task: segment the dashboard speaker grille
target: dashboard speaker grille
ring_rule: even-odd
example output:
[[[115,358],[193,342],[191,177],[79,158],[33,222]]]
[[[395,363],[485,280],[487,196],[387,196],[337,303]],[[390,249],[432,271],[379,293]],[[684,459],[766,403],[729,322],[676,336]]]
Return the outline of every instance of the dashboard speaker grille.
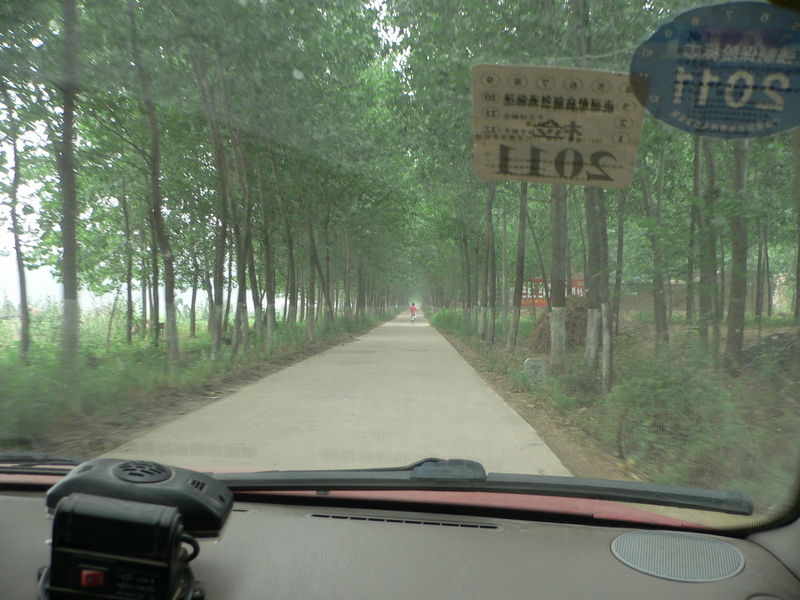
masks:
[[[612,542],[611,551],[621,562],[634,569],[653,576],[681,582],[710,582],[724,579],[734,576],[744,568],[745,560],[741,552],[733,546],[723,541],[706,536],[688,533],[660,531],[640,531],[621,535]]]
[[[124,481],[136,483],[158,483],[168,480],[172,475],[172,471],[168,468],[160,464],[148,461],[128,461],[117,465],[112,469],[112,473],[118,478]]]

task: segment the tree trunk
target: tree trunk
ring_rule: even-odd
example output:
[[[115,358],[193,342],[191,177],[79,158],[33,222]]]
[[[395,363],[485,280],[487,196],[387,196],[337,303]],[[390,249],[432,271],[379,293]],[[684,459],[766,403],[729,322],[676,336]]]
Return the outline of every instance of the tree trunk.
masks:
[[[110,352],[111,340],[113,327],[113,323],[117,308],[118,301],[119,299],[120,289],[118,288],[115,294],[114,299],[112,304],[112,308],[110,312],[106,335],[106,356]]]
[[[233,226],[233,236],[235,243],[236,295],[236,301],[231,358],[235,357],[241,344],[245,357],[249,354],[250,349],[249,322],[247,307],[247,251],[245,237],[246,235],[240,222],[242,220],[232,204],[231,209],[231,219]]]
[[[303,276],[304,274],[302,268],[299,268],[297,276],[298,284],[298,322],[304,322],[306,318],[307,301],[306,300],[306,290],[303,286]]]
[[[480,248],[482,239],[480,221],[480,212],[478,202],[478,196],[476,192],[473,196],[473,216],[474,234],[473,257],[473,263],[475,267],[475,273],[474,278],[475,284],[473,292],[473,307],[474,305],[472,329],[477,331],[481,320],[480,315],[482,310],[481,297],[481,292],[483,288],[483,273]]]
[[[343,301],[345,318],[350,319],[353,317],[351,290],[350,261],[349,230],[345,227],[343,245],[343,292],[344,296]]]
[[[78,205],[74,153],[76,96],[78,83],[77,16],[77,0],[63,0],[63,13],[64,39],[61,75],[62,79],[59,83],[63,101],[62,113],[61,143],[58,158],[62,213],[60,222],[63,252],[61,267],[63,283],[64,300],[62,332],[61,363],[68,383],[74,385],[78,382],[80,312],[78,298],[78,252],[77,229]]]
[[[27,364],[27,357],[30,346],[30,313],[28,304],[26,272],[20,233],[21,229],[17,210],[18,206],[18,196],[21,178],[21,166],[18,145],[19,130],[18,125],[18,115],[14,115],[14,106],[4,80],[0,79],[0,88],[7,108],[8,120],[10,124],[9,140],[12,151],[12,180],[9,192],[9,205],[11,217],[11,226],[14,242],[14,247],[19,287],[20,335],[19,351],[22,362]]]
[[[266,344],[265,327],[265,321],[263,313],[262,300],[262,296],[256,270],[253,244],[252,233],[249,234],[246,240],[248,277],[250,282],[251,297],[254,309],[254,326],[255,334],[258,342],[262,347]]]
[[[734,193],[737,203],[729,220],[732,238],[730,292],[725,360],[726,366],[730,371],[737,373],[741,364],[742,358],[747,290],[747,256],[748,252],[746,192],[748,139],[736,139],[734,143]]]
[[[601,250],[598,217],[598,188],[590,187],[585,187],[586,236],[588,243],[588,259],[586,263],[587,268],[584,274],[588,310],[587,315],[584,363],[588,369],[595,370],[598,365],[598,353],[601,340],[601,331],[602,323],[600,293]]]
[[[270,155],[270,159],[272,170],[277,192],[276,195],[284,226],[286,248],[287,252],[287,292],[288,310],[286,318],[287,323],[292,324],[297,321],[297,277],[294,252],[294,240],[292,232],[290,220],[283,196],[282,188],[278,174],[276,165],[274,155]]]
[[[356,310],[356,316],[358,320],[363,319],[366,313],[366,283],[364,275],[364,267],[363,258],[359,257],[357,269],[357,287]]]
[[[233,280],[233,253],[228,253],[227,276],[227,287],[224,305],[224,313],[222,327],[222,336],[226,335],[229,325]]]
[[[147,263],[144,240],[144,234],[142,231],[141,236],[142,241],[141,262],[140,268],[141,270],[141,325],[139,335],[140,339],[145,339],[147,335],[148,311],[148,300],[149,296],[148,283],[148,274]]]
[[[716,173],[711,140],[707,138],[701,138],[701,144],[706,166],[706,185],[699,213],[698,225],[700,282],[699,287],[699,300],[700,322],[699,331],[701,342],[709,348],[709,324],[714,328],[710,350],[715,356],[718,352],[718,323],[716,319],[715,303],[718,286],[716,239],[716,228],[714,224],[715,212],[715,203],[719,195],[719,191],[716,185]]]
[[[243,213],[238,212],[237,203],[231,203],[230,210],[236,248],[237,298],[236,320],[238,325],[234,336],[240,336],[244,353],[247,357],[250,352],[250,332],[247,302],[248,256],[252,254],[250,246],[252,242],[250,227],[252,215],[252,204],[250,182],[245,151],[240,133],[235,124],[230,107],[226,71],[221,61],[219,52],[215,52],[217,71],[222,78],[223,83],[220,87],[220,96],[233,152],[234,175],[243,204]],[[254,302],[260,304],[256,288]],[[234,343],[234,349],[239,347]]]
[[[800,324],[800,129],[795,129],[793,136],[793,142],[795,154],[795,205],[797,225],[797,242],[795,268],[795,282],[793,314],[795,324]]]
[[[566,356],[566,324],[565,320],[566,298],[565,276],[566,270],[567,204],[566,185],[553,185],[551,193],[552,266],[551,275],[551,303],[550,322],[551,344],[551,363],[554,369],[560,369],[565,366]]]
[[[726,267],[727,261],[725,253],[725,242],[722,231],[719,230],[718,244],[719,252],[719,259],[718,270],[719,276],[718,280],[719,284],[719,288],[715,298],[715,324],[719,325],[723,322],[724,316],[724,303],[727,296],[726,291]],[[716,328],[715,335],[718,333],[719,327]]]
[[[151,342],[154,346],[158,346],[160,335],[160,297],[159,293],[160,287],[160,266],[158,254],[158,248],[154,226],[152,219],[152,211],[148,209],[148,225],[150,229],[150,266],[151,270],[150,275],[150,334]]]
[[[323,281],[323,289],[325,305],[325,324],[326,330],[333,326],[335,315],[335,297],[331,280],[331,270],[330,266],[331,262],[330,232],[331,210],[330,206],[326,203],[326,212],[323,224],[322,239],[324,251],[324,268],[321,274]],[[319,267],[319,257],[317,254],[317,262]]]
[[[769,247],[768,219],[765,224],[764,239],[765,285],[765,289],[767,300],[767,314],[770,318],[773,314],[773,293],[772,278],[770,266]]]
[[[600,269],[598,280],[601,307],[602,357],[601,369],[602,389],[603,394],[610,392],[613,376],[613,335],[611,325],[611,316],[609,282],[610,266],[609,268],[607,213],[605,199],[605,192],[603,188],[597,188],[597,213],[596,217],[598,230],[600,257]]]
[[[508,311],[509,307],[508,298],[508,283],[507,279],[508,263],[507,257],[508,237],[507,233],[508,225],[508,207],[504,204],[502,215],[502,235],[501,288],[500,300],[501,302],[501,322],[502,332],[508,333]]]
[[[694,288],[695,266],[695,242],[698,217],[698,211],[696,202],[693,202],[690,208],[690,223],[688,241],[687,273],[686,278],[686,321],[691,322],[694,318],[694,297],[695,293]]]
[[[196,82],[210,130],[215,167],[218,178],[218,208],[215,215],[217,222],[217,233],[215,243],[215,253],[213,273],[213,305],[209,307],[212,338],[211,359],[215,360],[219,355],[223,338],[225,274],[225,264],[227,248],[229,192],[229,174],[223,138],[219,125],[220,121],[212,98],[204,68],[199,58],[199,50],[190,42],[189,49],[189,56]]]
[[[489,181],[486,205],[484,239],[484,248],[483,259],[481,265],[482,272],[480,294],[480,312],[478,328],[478,334],[481,339],[486,339],[487,335],[487,325],[489,297],[490,255],[491,250],[490,245],[489,232],[493,231],[492,212],[495,197],[496,183],[493,181]]]
[[[310,278],[311,284],[310,289],[314,290],[315,273],[320,277],[320,285],[326,309],[326,314],[325,319],[326,327],[332,325],[333,317],[333,310],[329,285],[326,277],[326,273],[323,269],[319,259],[313,225],[312,216],[308,206],[305,201],[301,201],[306,217],[306,223],[309,240],[309,260]],[[312,303],[316,298],[311,294]]]
[[[196,314],[197,300],[200,277],[199,269],[200,269],[196,256],[193,259],[192,279],[190,309],[190,333],[189,331],[190,338],[196,338]]]
[[[664,176],[664,158],[663,152],[660,154],[658,200],[654,206],[650,186],[650,180],[646,160],[643,160],[644,174],[643,199],[645,214],[650,224],[646,234],[651,244],[653,255],[652,287],[655,327],[656,351],[662,345],[669,342],[667,307],[664,285],[664,277],[663,252],[660,228],[661,230],[661,199]]]
[[[262,237],[264,268],[264,287],[266,299],[266,343],[271,346],[274,342],[276,323],[276,272],[274,254],[270,232],[270,221],[266,195],[264,194],[263,178],[259,170],[259,192],[261,205]]]
[[[587,254],[587,236],[584,231],[583,224],[583,217],[581,213],[579,198],[576,196],[576,202],[574,203],[576,219],[578,226],[581,245],[582,265],[582,271],[584,275],[585,284],[590,276],[586,275],[590,272],[589,261]],[[586,193],[587,191],[593,188],[585,188]],[[587,226],[587,232],[588,230],[588,224]]]
[[[214,291],[211,276],[208,272],[204,272],[204,289],[206,292],[207,307],[208,311],[207,316],[207,332],[213,334],[214,322],[213,324],[214,314]],[[213,349],[213,342],[212,347]]]
[[[525,233],[528,214],[527,209],[527,182],[520,183],[519,206],[518,229],[514,295],[512,302],[511,321],[508,333],[507,342],[507,348],[510,349],[516,346],[521,313],[521,309],[523,288],[525,281],[524,263],[525,257]]]
[[[248,356],[250,352],[250,339],[249,318],[247,304],[247,250],[243,232],[240,231],[234,235],[242,240],[237,245],[236,269],[237,274],[236,278],[237,282],[236,319],[238,323],[237,334],[241,339],[242,347],[244,355]]]
[[[595,370],[600,366],[604,392],[609,391],[611,383],[611,363],[612,341],[608,254],[607,221],[604,192],[601,188],[587,187],[585,205],[589,276],[584,278],[588,285],[587,296],[589,307],[587,318],[587,334],[584,358],[587,368]],[[603,361],[600,365],[598,352],[602,347]]]
[[[461,233],[461,238],[464,262],[465,296],[464,320],[467,325],[471,325],[473,308],[472,299],[472,283],[471,264],[469,246],[465,225]]]
[[[755,320],[760,336],[762,322],[763,310],[763,304],[765,281],[764,266],[764,248],[763,231],[761,218],[756,220],[757,236],[757,254],[756,279],[754,293],[754,312]]]
[[[492,213],[490,210],[487,214],[488,219],[487,226],[487,245],[489,264],[489,270],[488,274],[489,280],[488,299],[489,303],[488,310],[488,318],[486,339],[490,344],[494,344],[496,321],[497,323],[497,261],[494,228]],[[495,182],[490,183],[495,184]]]
[[[13,162],[13,176],[10,196],[11,212],[11,217],[17,273],[19,288],[20,334],[20,355],[23,362],[27,362],[27,357],[30,346],[30,312],[28,304],[26,272],[20,233],[21,228],[17,211],[18,201],[18,193],[20,182],[20,163],[16,136],[12,142]]]
[[[565,289],[567,297],[573,295],[574,290],[572,284],[573,275],[572,264],[572,242],[569,225],[569,187],[568,189],[566,199],[567,205],[565,211],[565,273],[566,287]]]
[[[543,258],[538,238],[530,212],[527,212],[527,222],[534,243],[541,272],[543,286],[548,312],[552,309],[551,302],[551,293],[548,281],[547,270]]]
[[[617,246],[616,269],[614,290],[612,308],[612,316],[615,336],[619,334],[620,314],[621,306],[623,265],[624,243],[624,230],[626,199],[627,191],[622,189],[619,193],[617,216]]]
[[[308,277],[308,284],[306,322],[308,335],[311,342],[315,342],[315,314],[316,292],[316,274],[315,267],[311,252],[309,252],[308,261],[308,266],[309,270]],[[309,232],[311,238],[311,234],[309,230]],[[310,238],[309,243],[311,243]]]
[[[133,313],[133,244],[126,190],[123,181],[123,190],[121,196],[121,206],[123,213],[123,217],[126,243],[125,247],[126,279],[126,344],[132,345]]]
[[[613,380],[613,336],[610,303],[607,301],[601,304],[602,334],[602,347],[603,349],[601,371],[601,386],[603,394],[607,394],[611,391],[611,387]]]
[[[700,135],[695,135],[693,153],[693,197],[690,210],[689,253],[687,263],[687,278],[686,319],[688,323],[694,320],[695,300],[695,288],[694,284],[695,272],[695,257],[696,235],[700,214],[700,209],[702,193],[702,156],[701,139]]]
[[[127,0],[127,8],[131,31],[131,57],[137,73],[142,95],[142,101],[147,119],[149,139],[148,151],[150,183],[150,208],[159,249],[163,260],[166,320],[167,356],[167,367],[169,373],[173,374],[177,371],[179,355],[175,293],[174,259],[162,212],[162,201],[160,159],[160,135],[155,104],[151,93],[149,81],[142,59],[139,44],[135,13],[136,9],[136,0]]]

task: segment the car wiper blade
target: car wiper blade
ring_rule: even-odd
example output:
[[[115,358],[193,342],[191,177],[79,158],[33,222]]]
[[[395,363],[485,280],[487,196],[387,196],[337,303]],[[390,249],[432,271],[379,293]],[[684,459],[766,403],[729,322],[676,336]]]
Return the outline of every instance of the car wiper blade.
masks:
[[[553,496],[566,496],[580,498],[698,509],[742,515],[752,515],[754,511],[754,501],[748,494],[737,490],[715,490],[658,484],[611,480],[534,475],[519,475],[491,473],[486,480],[494,484],[500,484],[507,492],[526,493]]]
[[[270,471],[251,473],[229,473],[214,475],[233,491],[285,490],[306,491],[422,489],[444,491],[479,491],[567,497],[698,509],[742,515],[753,515],[754,501],[746,494],[736,490],[722,491],[657,484],[595,479],[553,476],[497,473],[486,473],[481,464],[471,460],[429,458],[398,468],[340,470]]]
[[[402,467],[348,470],[338,471],[344,473],[408,473],[411,480],[465,480],[470,481],[485,480],[487,476],[485,469],[481,464],[475,461],[463,459],[452,459],[426,458]]]
[[[384,489],[393,489],[397,486],[402,487],[411,487],[402,484],[420,482],[440,482],[444,484],[463,482],[474,484],[485,480],[487,476],[481,464],[474,461],[457,459],[447,460],[435,458],[429,458],[402,467],[334,470],[265,471],[253,473],[227,473],[214,475],[235,491],[243,491],[267,488],[278,489],[285,485],[285,489]]]
[[[15,467],[57,466],[55,465],[76,466],[84,461],[81,459],[52,455],[46,452],[30,451],[22,451],[0,450],[0,465],[11,465]],[[5,467],[0,466],[4,471]]]

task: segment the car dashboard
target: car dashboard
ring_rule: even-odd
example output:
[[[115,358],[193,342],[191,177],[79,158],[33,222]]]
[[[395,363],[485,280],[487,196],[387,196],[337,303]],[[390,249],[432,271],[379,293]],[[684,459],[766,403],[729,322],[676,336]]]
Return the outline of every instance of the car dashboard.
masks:
[[[640,527],[636,528],[462,514],[445,514],[440,508],[433,512],[338,503],[327,505],[322,498],[311,502],[301,496],[239,495],[220,538],[200,542],[200,555],[191,563],[195,575],[208,600],[370,598],[426,598],[449,599],[479,598],[664,599],[800,599],[800,581],[769,551],[752,541],[684,531]],[[53,518],[47,514],[43,492],[0,492],[0,598],[11,600],[40,598],[37,574],[50,560]],[[150,598],[134,594],[130,598]]]

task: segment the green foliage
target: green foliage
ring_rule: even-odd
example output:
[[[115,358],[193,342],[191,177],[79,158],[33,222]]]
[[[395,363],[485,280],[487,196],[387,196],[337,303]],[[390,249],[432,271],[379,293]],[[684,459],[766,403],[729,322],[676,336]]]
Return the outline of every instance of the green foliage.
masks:
[[[562,372],[551,374],[547,381],[548,392],[555,407],[564,414],[590,406],[597,400],[600,395],[601,380],[598,372],[589,368],[584,364],[582,354],[568,354],[565,366]]]
[[[439,310],[433,316],[427,315],[430,321],[431,325],[446,332],[460,337],[466,339],[473,335],[470,323],[465,322],[463,311],[451,310]]]
[[[62,388],[58,362],[51,353],[32,352],[27,363],[21,360],[15,344],[2,344],[0,348],[0,362],[3,366],[0,370],[0,438],[23,436],[39,437],[44,429],[52,424],[63,407]]]

